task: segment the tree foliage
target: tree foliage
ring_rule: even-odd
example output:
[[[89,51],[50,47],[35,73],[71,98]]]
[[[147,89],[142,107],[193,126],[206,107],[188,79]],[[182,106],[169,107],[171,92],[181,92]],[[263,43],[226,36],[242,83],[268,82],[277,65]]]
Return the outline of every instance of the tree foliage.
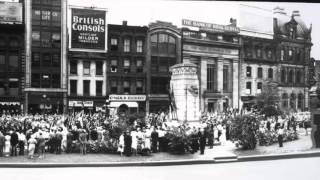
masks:
[[[281,115],[281,111],[278,107],[280,100],[279,92],[278,91],[277,84],[274,82],[267,81],[263,86],[261,94],[260,93],[257,97],[257,107],[261,114],[263,114],[267,117]]]

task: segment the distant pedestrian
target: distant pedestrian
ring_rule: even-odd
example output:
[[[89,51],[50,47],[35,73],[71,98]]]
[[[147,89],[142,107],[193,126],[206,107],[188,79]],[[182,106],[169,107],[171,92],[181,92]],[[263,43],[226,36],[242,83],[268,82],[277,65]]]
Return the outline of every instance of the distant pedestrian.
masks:
[[[10,145],[11,143],[11,156],[17,156],[17,146],[19,142],[19,138],[17,132],[14,130],[11,134]]]
[[[44,158],[45,149],[45,145],[46,141],[44,136],[42,132],[40,132],[38,138],[37,136],[38,142],[37,140],[38,144],[38,148],[39,158]]]
[[[0,130],[0,157],[4,156],[3,155],[3,153],[5,145],[5,137]]]
[[[34,154],[37,142],[33,134],[28,141],[29,144],[28,149],[28,157],[32,159],[34,158]]]
[[[152,152],[154,153],[158,152],[158,141],[159,135],[157,131],[157,129],[158,128],[154,127],[152,132],[151,135],[152,146],[151,144]]]
[[[80,154],[81,154],[85,155],[86,153],[87,138],[87,134],[88,135],[84,129],[81,129],[79,134],[80,150]]]
[[[202,128],[198,134],[200,147],[200,154],[203,155],[205,150],[206,141],[206,137],[204,129]]]
[[[283,133],[283,128],[279,128],[278,131],[278,139],[279,147],[283,147],[283,135],[284,131]]]
[[[213,125],[212,123],[208,129],[208,133],[207,131],[208,137],[208,144],[210,149],[212,149],[214,144],[214,132]]]
[[[26,138],[25,133],[24,135],[23,131],[20,131],[19,135],[18,133],[19,143],[19,155],[24,155],[25,148]]]

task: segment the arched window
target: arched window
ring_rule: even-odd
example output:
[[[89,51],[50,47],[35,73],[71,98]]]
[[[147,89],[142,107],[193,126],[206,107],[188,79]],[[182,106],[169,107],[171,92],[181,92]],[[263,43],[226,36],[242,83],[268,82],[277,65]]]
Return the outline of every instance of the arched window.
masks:
[[[274,69],[270,68],[268,70],[268,77],[269,79],[273,79],[273,70]]]
[[[288,94],[287,93],[283,93],[282,96],[282,107],[284,108],[288,108]]]
[[[296,109],[296,96],[293,92],[290,96],[290,108],[295,109]]]
[[[285,79],[286,73],[285,69],[282,69],[281,72],[281,82],[284,83],[285,83]]]
[[[302,110],[303,108],[303,98],[304,100],[303,95],[301,92],[298,96],[298,109]]]
[[[296,83],[301,83],[301,74],[300,70],[297,70],[296,75]]]
[[[288,79],[288,83],[293,83],[293,70],[289,70]]]

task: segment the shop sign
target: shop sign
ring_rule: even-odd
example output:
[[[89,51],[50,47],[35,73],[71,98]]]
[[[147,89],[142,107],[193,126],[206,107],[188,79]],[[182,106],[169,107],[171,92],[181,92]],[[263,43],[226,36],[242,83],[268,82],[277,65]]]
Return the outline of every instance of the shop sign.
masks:
[[[20,102],[0,102],[0,105],[20,105]]]
[[[76,8],[72,8],[71,11],[71,28],[70,26],[71,32],[71,50],[83,50],[102,51],[106,51],[106,14],[105,10],[86,9]]]
[[[69,101],[69,107],[93,107],[93,101]]]
[[[109,95],[109,101],[146,101],[146,95]]]
[[[0,23],[9,23],[22,24],[22,3],[12,2],[0,2]]]
[[[202,22],[190,20],[184,19],[182,21],[182,25],[186,26],[195,27],[199,28],[203,30],[219,32],[228,32],[239,33],[240,31],[241,30],[237,27],[233,26],[228,26],[215,24]]]

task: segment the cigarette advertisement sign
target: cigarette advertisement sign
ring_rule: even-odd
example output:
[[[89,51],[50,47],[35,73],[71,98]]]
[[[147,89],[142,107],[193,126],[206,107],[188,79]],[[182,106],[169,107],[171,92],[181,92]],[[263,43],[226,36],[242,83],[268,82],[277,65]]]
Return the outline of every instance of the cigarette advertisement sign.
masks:
[[[71,50],[79,50],[106,51],[106,11],[102,10],[89,9],[75,8],[71,8],[71,28],[70,26],[71,32]]]

